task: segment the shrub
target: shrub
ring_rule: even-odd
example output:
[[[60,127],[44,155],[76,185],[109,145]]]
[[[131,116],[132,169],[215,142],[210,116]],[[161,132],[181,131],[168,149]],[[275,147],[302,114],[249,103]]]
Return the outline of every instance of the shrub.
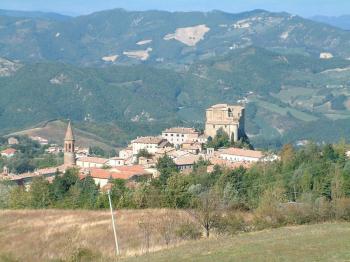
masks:
[[[193,223],[189,222],[182,224],[177,228],[175,232],[176,236],[183,240],[196,240],[201,238],[202,234],[202,233],[198,226]]]
[[[281,203],[283,203],[285,199],[284,198],[282,189],[277,188],[272,190],[270,189],[265,191],[262,196],[260,201],[259,206],[256,211],[254,221],[254,225],[259,229],[263,229],[267,227],[278,227],[286,224],[286,221],[284,213],[283,208],[281,208]]]
[[[73,254],[68,261],[71,262],[87,262],[102,261],[101,257],[100,255],[95,253],[89,249],[85,248],[80,248],[73,253]]]
[[[242,216],[236,213],[232,212],[229,213],[217,219],[214,226],[215,229],[218,234],[228,234],[230,235],[246,231],[247,227],[245,222]]]
[[[348,198],[339,198],[341,199],[336,199],[332,201],[332,207],[334,215],[336,219],[340,219],[349,221],[350,219],[350,199]]]

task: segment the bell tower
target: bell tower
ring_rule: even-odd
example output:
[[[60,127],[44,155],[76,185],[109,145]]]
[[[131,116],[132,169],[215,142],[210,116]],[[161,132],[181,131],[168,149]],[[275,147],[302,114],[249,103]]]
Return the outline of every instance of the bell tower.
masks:
[[[69,166],[74,166],[76,165],[75,150],[75,141],[73,132],[71,124],[71,122],[69,121],[65,137],[64,142],[64,165]]]

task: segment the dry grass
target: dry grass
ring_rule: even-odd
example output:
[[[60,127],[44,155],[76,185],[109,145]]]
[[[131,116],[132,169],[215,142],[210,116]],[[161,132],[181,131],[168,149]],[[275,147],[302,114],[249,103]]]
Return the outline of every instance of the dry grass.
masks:
[[[68,260],[78,249],[87,249],[98,255],[104,261],[112,260],[115,250],[110,216],[110,212],[98,211],[75,211],[53,210],[46,210],[42,211],[0,211],[0,262],[2,257],[8,256],[23,261],[33,261]],[[169,225],[169,218],[174,228],[181,223],[191,219],[185,212],[172,210],[150,210],[130,211],[124,210],[122,211],[117,211],[117,229],[122,256],[128,256],[137,255],[166,248],[166,241],[162,235],[162,229],[165,225]],[[179,244],[181,241],[174,236],[171,239],[170,246],[174,246]],[[147,233],[139,224],[141,223],[148,227]],[[149,249],[147,246],[146,235],[149,235]]]
[[[349,223],[327,223],[323,224],[287,227],[256,232],[246,233],[231,237],[225,237],[217,239],[202,240],[191,243],[184,244],[179,247],[138,257],[132,257],[121,260],[127,262],[161,262],[165,261],[169,262],[186,261],[206,262],[217,261],[223,262],[240,261],[292,261],[299,262],[303,261],[307,262],[312,261],[350,261],[350,228]]]
[[[10,134],[11,135],[18,135],[39,136],[45,138],[58,144],[62,144],[67,127],[67,123],[59,120],[55,120],[57,121],[52,121],[46,122],[42,124],[37,127]],[[114,148],[109,145],[101,138],[91,133],[78,129],[73,126],[77,142],[76,142],[78,146],[86,147],[93,146],[97,146],[102,148],[106,150],[110,150]]]

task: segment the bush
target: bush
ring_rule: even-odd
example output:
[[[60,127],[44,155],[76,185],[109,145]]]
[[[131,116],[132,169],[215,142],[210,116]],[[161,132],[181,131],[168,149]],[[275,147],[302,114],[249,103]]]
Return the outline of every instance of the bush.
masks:
[[[299,225],[309,223],[313,221],[315,217],[312,205],[305,203],[296,203],[292,202],[294,203],[286,203],[280,206],[284,215],[286,223],[295,225]]]
[[[175,232],[176,236],[183,240],[196,240],[201,238],[202,234],[202,233],[198,226],[193,223],[189,222],[182,224],[177,228]]]
[[[336,199],[332,201],[333,211],[334,215],[336,219],[340,219],[349,221],[350,219],[350,199],[348,198],[339,198],[341,199]]]
[[[284,212],[280,204],[284,202],[284,198],[282,189],[277,188],[275,189],[270,189],[265,191],[262,196],[260,200],[259,206],[256,211],[254,220],[254,224],[257,229],[263,229],[269,227],[277,227],[285,225],[287,222],[285,218]]]
[[[73,254],[68,261],[71,262],[87,262],[102,261],[101,255],[95,253],[89,249],[85,248],[80,248],[73,253]]]
[[[242,216],[236,213],[232,212],[230,212],[224,216],[217,219],[214,226],[215,229],[218,234],[227,234],[232,235],[241,232],[247,231],[247,226]]]

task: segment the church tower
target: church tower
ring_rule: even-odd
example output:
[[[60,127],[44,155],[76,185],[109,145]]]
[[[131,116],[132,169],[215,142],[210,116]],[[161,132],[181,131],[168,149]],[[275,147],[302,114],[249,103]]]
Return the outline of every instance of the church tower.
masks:
[[[64,164],[67,166],[74,166],[76,165],[75,150],[75,141],[72,128],[71,126],[71,122],[69,121],[65,137],[64,142]]]

